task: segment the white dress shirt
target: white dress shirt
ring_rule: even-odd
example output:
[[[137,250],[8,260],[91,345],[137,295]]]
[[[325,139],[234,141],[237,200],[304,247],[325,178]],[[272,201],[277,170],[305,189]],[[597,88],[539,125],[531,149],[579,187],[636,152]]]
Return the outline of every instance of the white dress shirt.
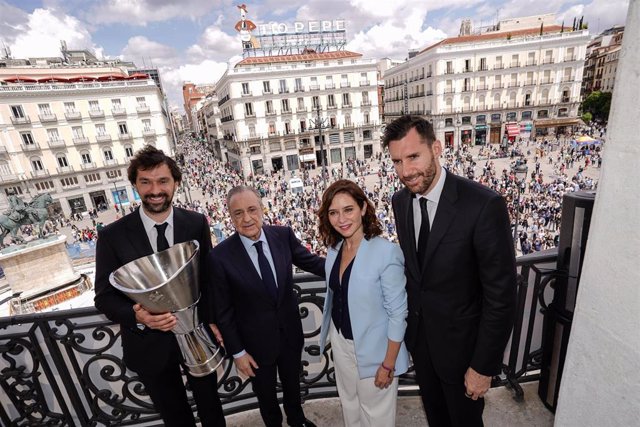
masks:
[[[422,198],[427,198],[427,210],[429,215],[430,229],[431,230],[436,216],[438,203],[442,193],[446,176],[446,169],[441,166],[441,173],[439,178],[434,187],[426,194],[417,194],[412,200],[414,227],[416,247],[418,247],[419,234],[422,220],[419,199]]]
[[[173,207],[170,207],[170,212],[168,217],[162,223],[158,223],[147,215],[142,207],[140,207],[139,211],[142,222],[146,233],[154,253],[157,252],[157,242],[158,232],[155,226],[166,222],[168,225],[165,230],[165,236],[170,248],[174,243],[174,235],[173,212]]]

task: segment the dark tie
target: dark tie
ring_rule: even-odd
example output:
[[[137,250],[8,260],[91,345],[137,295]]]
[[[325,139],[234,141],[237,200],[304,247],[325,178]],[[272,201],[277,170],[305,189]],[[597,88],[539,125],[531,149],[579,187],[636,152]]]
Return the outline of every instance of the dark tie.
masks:
[[[168,223],[164,222],[165,223],[153,225],[157,230],[158,235],[157,236],[157,252],[159,252],[165,250],[169,248],[169,244],[166,237],[165,232],[166,229],[168,225]]]
[[[423,197],[419,199],[420,208],[421,212],[421,224],[419,233],[417,253],[419,262],[422,267],[425,261],[427,244],[430,232],[430,225],[429,216],[427,208],[427,199]]]
[[[263,283],[267,291],[271,297],[275,300],[277,300],[277,286],[272,270],[268,261],[264,253],[262,245],[263,241],[257,241],[254,245],[258,253],[258,262]]]

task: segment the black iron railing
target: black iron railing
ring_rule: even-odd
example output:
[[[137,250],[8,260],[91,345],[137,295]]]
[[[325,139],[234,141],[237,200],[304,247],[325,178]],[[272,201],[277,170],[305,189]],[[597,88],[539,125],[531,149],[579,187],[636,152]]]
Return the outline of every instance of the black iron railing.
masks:
[[[0,425],[56,425],[60,426],[129,425],[158,425],[160,420],[135,373],[126,369],[122,361],[119,328],[91,307],[43,314],[24,315],[0,319]],[[505,352],[503,375],[494,379],[493,386],[507,385],[514,389],[516,400],[524,397],[518,382],[537,379],[536,372],[539,366],[542,319],[540,309],[546,307],[544,300],[550,300],[548,283],[553,279],[556,254],[552,252],[519,257],[518,310],[513,336]],[[299,273],[295,278],[295,288],[299,295],[299,305],[305,338],[302,358],[301,391],[304,400],[337,396],[329,345],[321,351],[318,344],[325,287],[318,277]],[[218,371],[219,393],[227,415],[257,408],[257,402],[248,381],[238,376],[232,363],[228,361]],[[415,379],[411,371],[401,378],[400,395],[416,395]]]

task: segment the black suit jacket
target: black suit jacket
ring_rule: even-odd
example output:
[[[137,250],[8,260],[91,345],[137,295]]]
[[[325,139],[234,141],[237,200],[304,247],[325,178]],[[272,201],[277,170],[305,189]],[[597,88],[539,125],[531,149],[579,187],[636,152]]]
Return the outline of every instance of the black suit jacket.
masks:
[[[292,263],[306,271],[324,277],[324,259],[309,252],[295,236],[292,229],[287,227],[265,225],[262,229],[266,236],[275,266],[278,289],[277,302],[270,296],[264,286],[258,272],[254,266],[237,233],[222,242],[211,251],[208,262],[210,286],[213,290],[217,322],[223,337],[227,353],[231,355],[236,354],[245,349],[259,364],[274,364],[281,350],[280,343],[281,334],[285,335],[289,348],[295,351],[301,351],[304,339],[296,294],[293,289]]]
[[[173,332],[163,332],[146,328],[142,330],[138,329],[133,308],[134,302],[122,293],[111,286],[108,279],[111,272],[131,261],[152,254],[152,249],[137,208],[134,212],[107,226],[100,231],[96,249],[95,306],[111,320],[120,324],[123,350],[123,360],[128,368],[139,373],[152,373],[160,371],[169,363],[178,363],[180,359],[179,351]],[[174,231],[174,243],[180,243],[196,239],[200,245],[200,270],[204,269],[206,260],[211,248],[210,232],[206,218],[198,213],[175,207],[173,211]],[[210,299],[207,288],[201,283],[201,297],[198,307],[200,321],[205,324],[214,322],[209,315],[212,311]]]
[[[418,339],[426,339],[434,368],[445,382],[460,383],[469,365],[483,375],[498,375],[504,351],[512,326],[515,307],[516,278],[515,257],[508,214],[504,200],[500,195],[477,183],[447,172],[427,246],[426,260],[421,268],[416,252],[413,221],[412,194],[406,187],[394,194],[392,202],[400,244],[404,252],[409,310],[406,343],[411,351]],[[425,336],[417,336],[419,318],[422,313]]]

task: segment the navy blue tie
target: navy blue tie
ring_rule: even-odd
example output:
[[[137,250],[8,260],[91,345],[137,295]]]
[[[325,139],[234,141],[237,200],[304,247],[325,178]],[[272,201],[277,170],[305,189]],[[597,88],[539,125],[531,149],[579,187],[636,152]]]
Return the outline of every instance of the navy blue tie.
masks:
[[[262,245],[263,241],[257,241],[254,245],[258,253],[258,262],[263,283],[267,291],[271,297],[275,300],[277,300],[277,286],[272,270],[268,261],[264,253]]]

